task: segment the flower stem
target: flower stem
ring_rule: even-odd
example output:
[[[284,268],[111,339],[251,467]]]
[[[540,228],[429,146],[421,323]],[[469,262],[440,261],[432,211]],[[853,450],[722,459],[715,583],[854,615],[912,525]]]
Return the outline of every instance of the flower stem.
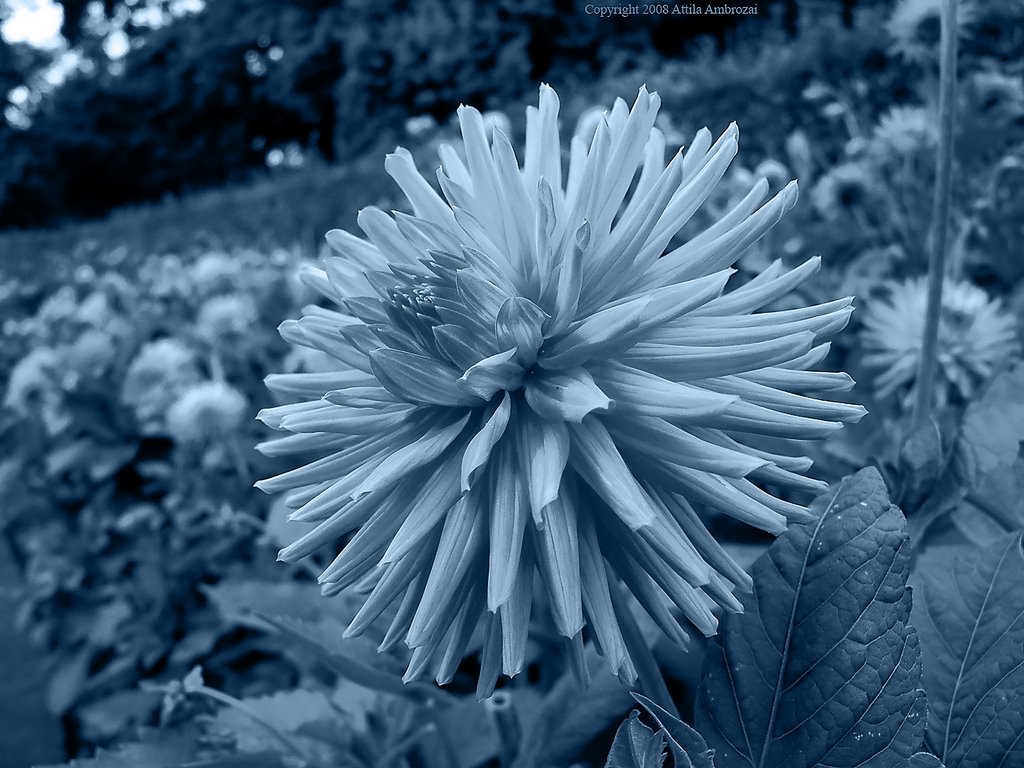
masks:
[[[925,328],[917,375],[917,389],[913,417],[914,428],[928,423],[934,393],[937,368],[938,331],[946,261],[953,158],[953,135],[955,111],[957,46],[957,0],[943,0],[941,18],[941,43],[939,121],[940,134],[937,155],[937,173],[934,191],[930,238],[928,293]]]
[[[285,746],[291,752],[298,757],[304,765],[307,761],[306,756],[293,740],[273,724],[262,717],[239,699],[204,685],[193,687],[190,692],[208,697],[219,703],[232,707],[241,712],[261,726]]]

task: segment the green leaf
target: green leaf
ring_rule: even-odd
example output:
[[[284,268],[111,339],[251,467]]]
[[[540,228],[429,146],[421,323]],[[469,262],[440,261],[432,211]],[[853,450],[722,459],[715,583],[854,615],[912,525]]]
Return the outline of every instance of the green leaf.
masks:
[[[1024,387],[1024,363],[1018,363],[1015,367],[1002,373],[994,379],[983,395],[968,406],[962,421],[955,460],[959,475],[965,479],[968,485],[977,485],[984,475],[999,469],[1006,469],[1015,462],[1020,451],[1020,444],[1024,439],[1024,403],[1019,396]]]
[[[346,638],[342,636],[344,625],[330,620],[310,622],[292,618],[260,615],[260,619],[289,638],[304,644],[319,655],[328,665],[344,678],[364,687],[388,693],[425,699],[435,694],[435,689],[422,683],[403,683],[400,668],[396,667],[396,658],[378,652],[366,638]]]
[[[331,606],[323,598],[315,586],[307,583],[293,582],[278,582],[238,579],[222,581],[216,585],[200,587],[202,591],[213,604],[226,622],[257,629],[267,629],[267,624],[255,614],[286,616],[313,621],[329,613]]]
[[[984,549],[966,547],[952,561],[948,553],[922,558],[915,581],[920,580],[923,596],[914,610],[914,622],[920,634],[924,661],[924,682],[930,704],[927,743],[948,768],[1002,768],[1024,764],[1024,557],[1020,532],[1009,536]]]
[[[94,654],[94,648],[87,646],[69,655],[61,658],[51,674],[47,688],[46,701],[49,711],[56,715],[62,715],[72,707],[82,693],[89,676],[89,667]]]
[[[285,764],[278,752],[271,752],[199,758],[208,749],[202,746],[193,732],[142,729],[139,741],[123,744],[110,751],[100,749],[93,758],[76,760],[56,766],[40,767],[45,768],[179,768],[186,765],[190,768],[285,768]]]
[[[218,732],[230,734],[237,749],[244,752],[282,751],[282,744],[279,737],[268,730],[264,723],[270,723],[280,733],[293,735],[299,733],[302,727],[322,720],[338,720],[337,715],[327,697],[322,692],[300,689],[296,689],[265,696],[242,699],[240,708],[230,707],[221,707],[211,721],[211,728]]]
[[[714,768],[714,751],[710,749],[702,736],[695,730],[656,703],[641,694],[633,693],[633,697],[637,700],[660,727],[674,758],[676,768]]]
[[[816,521],[791,526],[755,563],[752,570],[754,590],[743,598],[745,613],[725,616],[719,635],[709,644],[697,701],[695,726],[713,748],[719,768],[808,768],[814,766],[875,768],[903,763],[921,746],[927,704],[919,687],[920,665],[917,635],[907,623],[911,609],[911,592],[906,588],[910,550],[905,521],[899,509],[890,503],[880,475],[872,468],[846,478],[837,489],[819,498],[812,507],[820,516]]]
[[[898,459],[899,492],[897,500],[908,515],[915,510],[934,488],[947,462],[943,448],[942,436],[938,426],[933,420],[913,430],[907,437],[900,449]]]
[[[619,728],[614,739],[605,768],[661,768],[664,761],[665,740],[660,732],[656,733],[639,721],[638,712],[634,711],[630,716]]]
[[[589,688],[582,692],[570,672],[566,672],[546,695],[542,705],[536,708],[535,717],[523,723],[523,734],[514,768],[526,768],[572,764],[579,756],[583,748],[626,713],[631,703],[629,693],[619,680],[608,671],[607,663],[588,645],[585,651],[585,657],[592,679]]]
[[[906,768],[943,768],[942,762],[933,754],[925,752],[917,752],[907,761]]]

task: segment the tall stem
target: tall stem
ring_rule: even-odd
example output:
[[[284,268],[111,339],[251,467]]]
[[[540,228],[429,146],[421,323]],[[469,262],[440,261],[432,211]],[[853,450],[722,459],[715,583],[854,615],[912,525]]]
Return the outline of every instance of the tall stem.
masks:
[[[928,290],[925,328],[917,375],[917,388],[913,419],[914,427],[920,427],[928,422],[934,393],[937,368],[938,335],[947,250],[949,215],[951,192],[956,86],[957,38],[957,0],[943,0],[941,16],[941,46],[939,114],[940,132],[937,154],[937,174],[934,192],[930,239]]]

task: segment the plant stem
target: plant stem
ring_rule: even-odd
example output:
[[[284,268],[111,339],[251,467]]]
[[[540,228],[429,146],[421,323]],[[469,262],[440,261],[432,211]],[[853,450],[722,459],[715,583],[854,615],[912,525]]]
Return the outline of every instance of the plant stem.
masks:
[[[306,756],[293,740],[271,723],[258,714],[241,700],[205,685],[201,685],[194,688],[191,692],[206,696],[220,703],[236,709],[244,714],[257,723],[284,745],[291,752],[298,757],[304,765],[307,761]]]
[[[943,0],[941,18],[941,49],[939,115],[940,133],[937,154],[937,174],[934,192],[930,239],[928,294],[925,328],[917,375],[917,389],[912,424],[917,428],[927,423],[930,417],[937,369],[938,334],[946,259],[951,191],[953,152],[953,134],[955,113],[957,44],[957,0]]]

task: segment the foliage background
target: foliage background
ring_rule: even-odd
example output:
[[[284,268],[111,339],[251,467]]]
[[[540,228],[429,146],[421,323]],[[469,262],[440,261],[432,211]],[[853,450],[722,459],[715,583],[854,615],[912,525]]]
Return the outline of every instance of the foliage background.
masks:
[[[603,764],[617,727],[634,703],[615,680],[598,679],[587,696],[572,689],[552,648],[538,640],[525,678],[484,706],[472,699],[472,658],[447,693],[394,687],[401,659],[377,656],[373,644],[338,639],[353,606],[319,598],[310,568],[276,565],[273,552],[287,540],[282,509],[250,486],[277,466],[253,450],[265,434],[248,416],[272,401],[261,380],[270,371],[315,369],[318,361],[290,353],[273,329],[311,299],[294,275],[320,254],[325,230],[352,227],[361,206],[396,204],[395,190],[383,171],[382,155],[401,143],[429,166],[439,143],[457,138],[451,114],[464,101],[507,123],[518,145],[538,81],[552,82],[562,97],[564,126],[645,84],[663,97],[661,129],[678,145],[706,124],[716,136],[733,119],[742,127],[740,159],[704,213],[713,218],[762,175],[776,188],[798,176],[804,196],[796,210],[740,263],[753,275],[776,256],[795,261],[820,253],[826,266],[807,299],[856,294],[862,311],[832,351],[837,365],[853,372],[871,416],[817,451],[815,472],[830,483],[872,464],[908,518],[911,583],[939,583],[936,563],[956,555],[1012,603],[1014,576],[990,558],[1023,525],[1019,343],[1024,209],[1024,6],[1017,2],[963,4],[951,282],[940,340],[944,403],[935,429],[906,439],[912,373],[888,387],[882,373],[916,358],[893,340],[914,336],[911,279],[924,273],[936,136],[938,26],[928,0],[762,0],[756,18],[642,15],[601,19],[573,0],[346,0],[210,0],[204,5],[158,0],[64,0],[60,47],[48,50],[0,40],[0,85],[7,99],[0,126],[0,355],[3,391],[0,529],[10,556],[2,604],[17,626],[0,651],[46,691],[13,684],[1,705],[28,724],[3,752],[11,767],[81,758],[89,766],[211,764],[282,765],[298,756],[312,765],[488,765]],[[694,722],[704,648],[681,655],[651,634],[654,653],[684,720]],[[930,651],[938,634],[922,601],[911,622],[922,635],[927,693],[948,713],[958,706]],[[735,557],[750,565],[768,542],[722,524],[717,531]],[[1004,731],[1022,728],[1012,677],[980,682],[985,696],[1006,693]],[[943,753],[933,739],[925,745],[952,765],[997,765],[986,754]],[[626,721],[634,745],[664,732]],[[1024,663],[1016,640],[996,654],[1001,664]],[[59,61],[74,63],[59,85],[46,78]],[[972,618],[984,633],[993,629],[981,608]],[[1019,615],[999,637],[1019,637]],[[690,743],[694,766],[704,751]]]

